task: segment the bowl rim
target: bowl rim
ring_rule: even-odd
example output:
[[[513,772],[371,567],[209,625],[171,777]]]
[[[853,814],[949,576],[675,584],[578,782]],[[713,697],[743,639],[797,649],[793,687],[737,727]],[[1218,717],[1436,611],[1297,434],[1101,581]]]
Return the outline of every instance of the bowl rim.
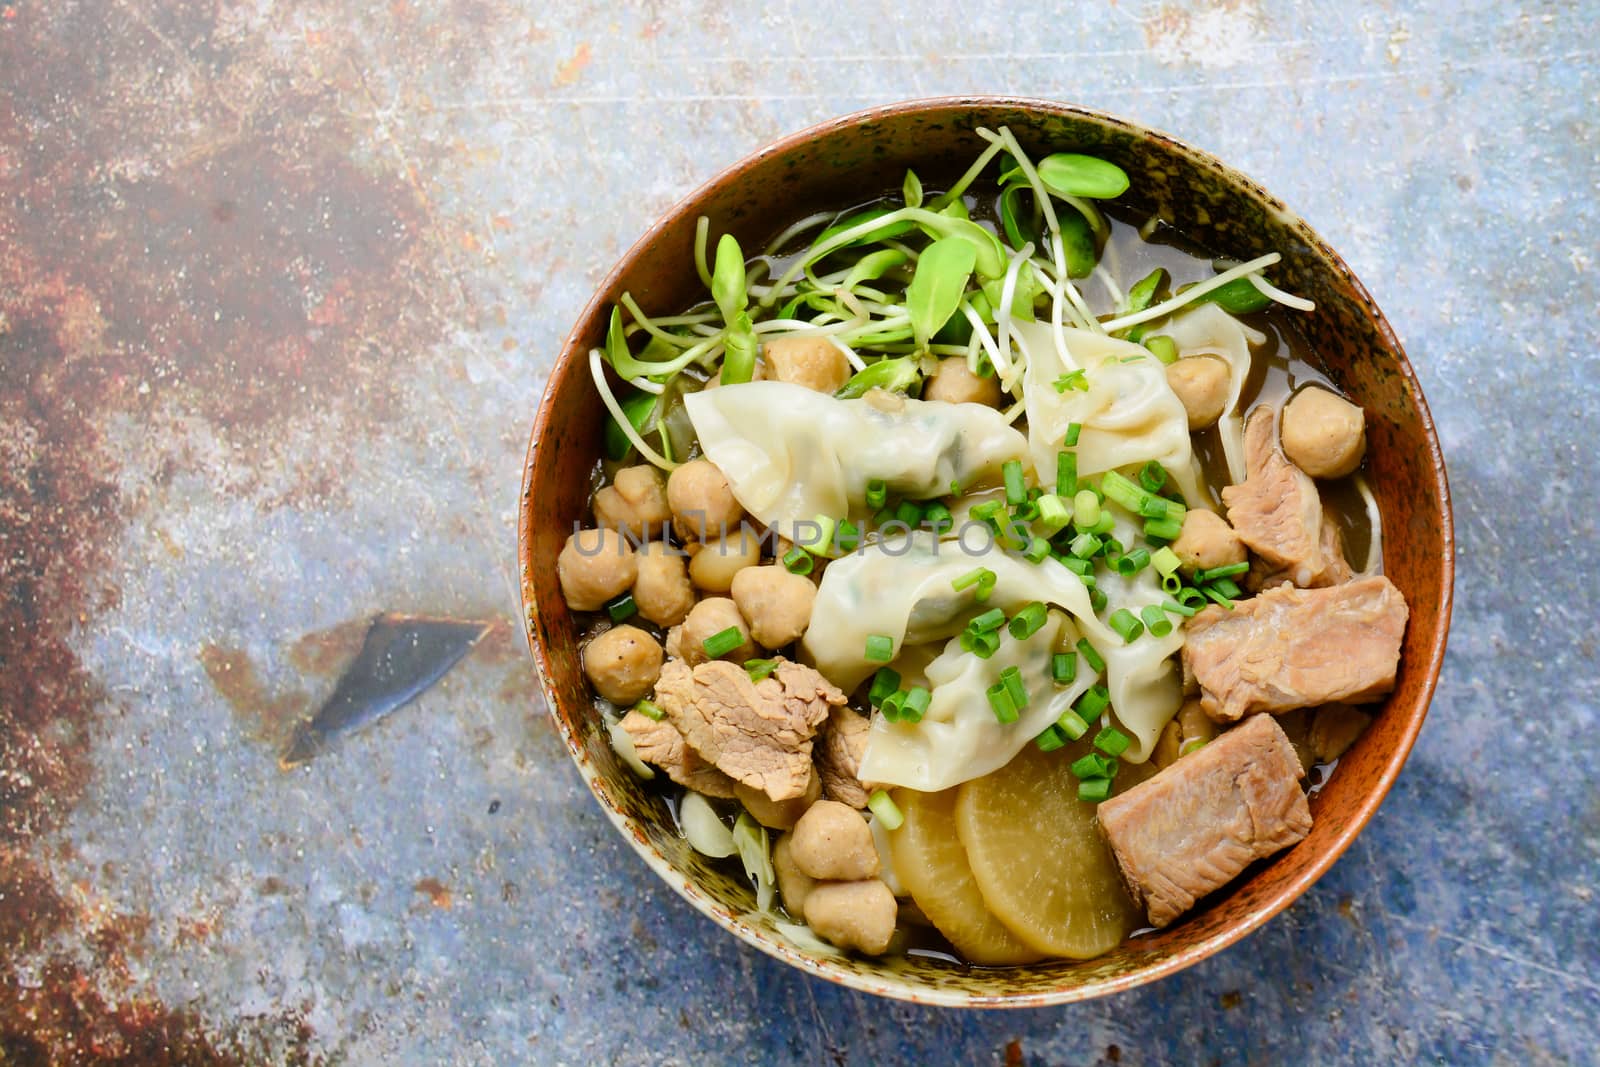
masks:
[[[660,214],[618,259],[597,286],[562,343],[540,398],[526,453],[518,512],[518,556],[523,630],[532,652],[545,701],[578,771],[611,823],[655,872],[697,910],[748,945],[808,973],[855,990],[925,1005],[978,1008],[1030,1008],[1072,1003],[1130,990],[1174,974],[1215,954],[1253,933],[1305,893],[1344,853],[1376,813],[1411,753],[1435,694],[1444,659],[1452,615],[1455,553],[1452,505],[1442,449],[1421,385],[1397,335],[1369,292],[1341,256],[1300,216],[1257,182],[1210,153],[1158,129],[1098,110],[1059,101],[1006,94],[962,94],[897,101],[835,116],[783,136],[724,167]],[[865,974],[804,953],[798,947],[761,936],[704,894],[663,856],[645,844],[645,834],[603,788],[582,743],[556,711],[554,673],[549,654],[538,637],[532,578],[532,479],[540,444],[556,406],[551,384],[566,365],[585,354],[576,351],[589,323],[611,303],[606,297],[620,277],[645,254],[668,224],[763,160],[846,128],[921,112],[945,112],[964,108],[1007,108],[1058,117],[1084,119],[1159,140],[1215,167],[1228,182],[1248,189],[1287,225],[1300,229],[1343,276],[1364,305],[1414,398],[1440,505],[1442,556],[1437,598],[1440,622],[1431,640],[1407,666],[1422,673],[1421,701],[1369,791],[1326,849],[1272,896],[1223,930],[1125,973],[1041,992],[980,994],[954,988],[914,984],[882,974]]]

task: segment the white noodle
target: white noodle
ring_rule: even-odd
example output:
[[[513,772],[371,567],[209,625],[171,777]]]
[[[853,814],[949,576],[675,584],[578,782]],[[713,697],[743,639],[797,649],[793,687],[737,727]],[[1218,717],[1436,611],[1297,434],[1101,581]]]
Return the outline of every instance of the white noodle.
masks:
[[[1313,301],[1285,291],[1274,286],[1258,273],[1248,275],[1251,284],[1261,293],[1276,302],[1303,312],[1315,311],[1316,306]]]
[[[1138,324],[1163,317],[1197,300],[1208,293],[1222,286],[1279,262],[1282,257],[1277,253],[1269,253],[1186,289],[1183,293],[1150,308],[1118,318],[1103,324],[1104,332],[1113,333]]]

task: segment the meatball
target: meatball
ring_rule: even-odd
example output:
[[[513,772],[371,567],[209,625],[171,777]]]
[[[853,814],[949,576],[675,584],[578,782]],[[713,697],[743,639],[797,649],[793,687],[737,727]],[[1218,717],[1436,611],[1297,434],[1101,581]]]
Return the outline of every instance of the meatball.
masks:
[[[705,540],[721,536],[723,531],[736,526],[743,512],[726,478],[714,464],[703,458],[686,463],[674,470],[668,479],[667,494],[677,533],[686,539]]]
[[[1350,474],[1359,466],[1365,451],[1364,414],[1361,408],[1324,388],[1313,387],[1300,390],[1291,398],[1282,413],[1282,445],[1285,455],[1303,471],[1314,478],[1337,478]]]
[[[763,355],[772,378],[830,394],[841,388],[851,376],[851,368],[843,352],[824,337],[795,336],[775,339],[763,345]]]
[[[723,597],[711,597],[699,602],[688,614],[679,633],[678,642],[683,660],[692,666],[710,660],[703,647],[705,640],[731,627],[737,628],[744,638],[740,645],[720,657],[738,664],[757,656],[757,649],[750,639],[748,627],[733,600]]]
[[[812,805],[798,821],[793,832],[792,855],[797,866],[807,875],[820,880],[856,881],[877,876],[880,868],[879,856],[869,828],[862,814],[845,804],[829,800],[820,800]]]
[[[1185,513],[1180,534],[1171,546],[1186,570],[1191,572],[1246,562],[1245,546],[1227,521],[1215,513],[1201,509],[1191,509]]]
[[[654,467],[642,465],[619,470],[611,485],[602,488],[596,493],[593,504],[596,520],[599,525],[627,532],[637,541],[662,530],[671,517],[663,479]]]
[[[1227,402],[1230,380],[1230,369],[1225,361],[1213,355],[1198,355],[1179,359],[1166,367],[1168,384],[1183,404],[1187,414],[1188,428],[1192,431],[1203,429],[1212,425],[1221,417]]]
[[[704,591],[721,594],[729,592],[738,573],[760,562],[760,539],[749,530],[738,530],[730,533],[727,537],[706,542],[689,562],[688,571],[694,585]]]
[[[821,777],[813,770],[804,793],[800,796],[781,801],[772,801],[763,790],[751,787],[739,782],[734,783],[734,794],[752,817],[763,826],[780,830],[791,830],[803,814],[821,795]]]
[[[608,630],[591,640],[584,648],[582,658],[585,672],[597,692],[606,699],[617,705],[631,705],[646,696],[653,688],[658,678],[664,657],[662,648],[651,635],[638,627],[623,625]]]
[[[576,532],[569,537],[558,558],[557,567],[559,580],[568,606],[574,610],[588,611],[597,610],[632,586],[637,574],[637,563],[632,546],[616,530],[596,528]]]
[[[686,560],[680,551],[662,542],[652,542],[643,546],[636,555],[637,574],[633,588],[633,596],[640,616],[662,627],[672,627],[683,621],[695,602],[695,596],[688,574]]]
[[[948,357],[940,360],[936,369],[925,385],[922,396],[926,400],[956,403],[969,402],[997,408],[1001,401],[1002,393],[998,377],[992,374],[986,377],[973,374],[964,357]]]
[[[787,833],[779,837],[773,848],[772,860],[778,888],[781,895],[784,908],[795,918],[803,918],[804,901],[816,884],[815,880],[801,871],[794,863],[791,850],[793,835]]]
[[[747,568],[734,575],[731,584],[732,598],[749,624],[752,635],[765,648],[781,648],[798,639],[805,631],[809,623],[817,589],[809,577],[793,574],[779,564]]]
[[[894,896],[882,880],[872,880],[816,884],[804,898],[805,921],[817,935],[842,948],[853,948],[870,955],[882,954],[889,947],[894,933],[898,910]]]

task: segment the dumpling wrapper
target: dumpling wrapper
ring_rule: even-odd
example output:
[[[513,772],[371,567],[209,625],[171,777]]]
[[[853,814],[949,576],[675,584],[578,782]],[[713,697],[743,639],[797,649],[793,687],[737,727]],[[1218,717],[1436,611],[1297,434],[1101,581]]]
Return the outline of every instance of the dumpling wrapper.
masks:
[[[761,521],[790,537],[796,523],[863,515],[867,482],[881,478],[892,493],[912,500],[949,495],[952,480],[963,487],[998,480],[1008,459],[1029,463],[1028,440],[997,411],[979,404],[960,404],[893,397],[844,400],[791,383],[761,381],[717,388],[686,395],[685,405],[705,455],[723,472],[740,504]],[[883,410],[876,401],[899,410]]]
[[[1181,313],[1160,331],[1175,342],[1180,357],[1214,355],[1224,360],[1230,368],[1229,393],[1218,427],[1231,481],[1235,484],[1244,481],[1247,473],[1243,445],[1243,412],[1238,408],[1243,388],[1251,367],[1250,345],[1264,343],[1266,336],[1245,325],[1214,303],[1208,302]]]

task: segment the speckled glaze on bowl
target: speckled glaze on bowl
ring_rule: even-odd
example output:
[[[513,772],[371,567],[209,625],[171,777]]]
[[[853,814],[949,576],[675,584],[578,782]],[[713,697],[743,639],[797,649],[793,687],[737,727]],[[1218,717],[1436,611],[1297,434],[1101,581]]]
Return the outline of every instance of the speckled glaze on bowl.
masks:
[[[1370,819],[1400,771],[1421,726],[1443,659],[1454,579],[1452,521],[1442,456],[1422,392],[1394,334],[1363,286],[1319,235],[1257,184],[1199,150],[1124,120],[1058,103],[1011,98],[977,97],[905,102],[845,116],[779,140],[718,175],[668,212],[632,247],[606,278],[565,342],[537,413],[524,474],[519,526],[519,556],[525,617],[544,692],[580,772],[608,815],[650,866],[695,907],[751,945],[815,975],[867,992],[929,1004],[977,1007],[1026,1007],[1065,1003],[1125,990],[1176,972],[1239,940],[1286,907],[1334,863]],[[927,960],[871,960],[797,947],[769,916],[755,912],[749,886],[694,853],[676,833],[664,804],[646,791],[611,751],[582,674],[573,619],[560,594],[554,563],[565,538],[584,512],[591,468],[600,451],[605,412],[590,383],[586,352],[602,343],[610,307],[626,290],[649,312],[669,314],[702,294],[691,260],[695,222],[703,214],[752,249],[807,211],[854,205],[899,188],[905,168],[914,168],[930,188],[954,178],[983,147],[973,129],[1009,125],[1029,152],[1082,151],[1113,160],[1133,177],[1132,202],[1162,214],[1213,254],[1245,259],[1274,250],[1285,255],[1273,281],[1316,301],[1317,311],[1299,321],[1330,374],[1367,412],[1371,479],[1383,513],[1386,569],[1412,607],[1396,692],[1312,803],[1314,830],[1292,850],[1259,865],[1174,926],[1156,935],[1136,938],[1095,961],[966,971]]]

